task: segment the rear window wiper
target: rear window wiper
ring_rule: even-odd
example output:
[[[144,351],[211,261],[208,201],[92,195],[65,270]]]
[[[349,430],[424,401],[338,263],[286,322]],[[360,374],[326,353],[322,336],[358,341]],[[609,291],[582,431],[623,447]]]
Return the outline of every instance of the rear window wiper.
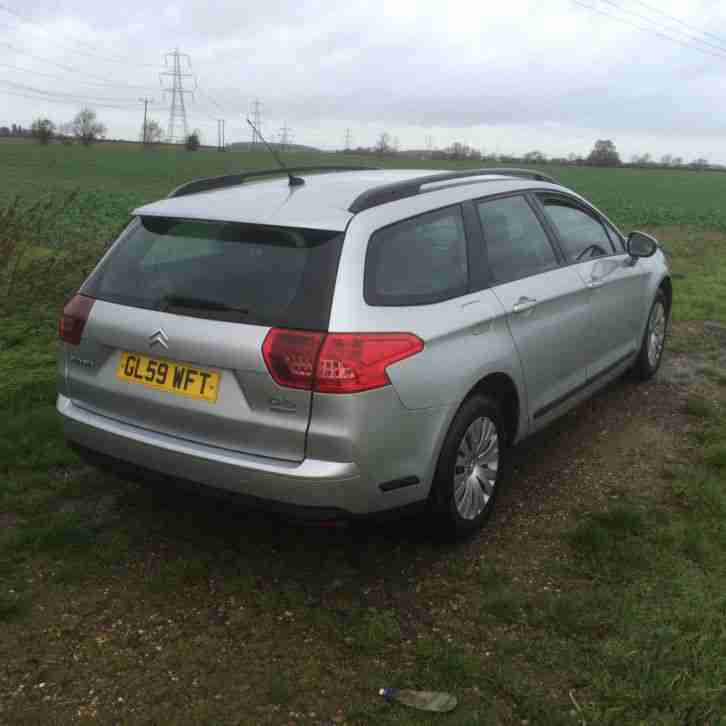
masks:
[[[161,307],[165,312],[171,308],[181,308],[195,310],[214,312],[228,312],[237,313],[243,315],[248,315],[250,311],[246,308],[230,306],[216,301],[200,298],[181,296],[171,296],[163,298]]]

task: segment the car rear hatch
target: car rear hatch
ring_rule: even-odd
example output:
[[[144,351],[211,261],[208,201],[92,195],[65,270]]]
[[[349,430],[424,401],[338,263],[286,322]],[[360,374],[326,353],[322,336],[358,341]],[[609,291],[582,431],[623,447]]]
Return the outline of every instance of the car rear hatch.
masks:
[[[311,406],[311,390],[280,387],[270,375],[261,348],[271,327],[326,332],[342,237],[340,232],[155,217],[137,218],[120,237],[82,287],[74,305],[89,308],[78,344],[61,331],[65,346],[66,392],[76,405],[126,423],[189,440],[241,452],[294,461],[303,460]],[[65,316],[72,323],[73,311]]]

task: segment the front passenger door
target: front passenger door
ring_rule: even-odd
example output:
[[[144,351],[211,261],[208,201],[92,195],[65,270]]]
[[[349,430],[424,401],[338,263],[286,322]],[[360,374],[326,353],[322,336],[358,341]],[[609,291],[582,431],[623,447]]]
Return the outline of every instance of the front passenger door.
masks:
[[[646,287],[644,277],[646,273],[644,266],[633,262],[621,246],[613,243],[603,222],[597,213],[565,195],[540,194],[539,197],[547,216],[554,228],[567,262],[575,267],[588,288],[592,310],[592,327],[587,343],[588,352],[588,380],[597,379],[622,363],[638,349],[644,296]]]
[[[530,426],[542,424],[562,411],[569,398],[585,385],[587,355],[584,344],[587,336],[589,321],[588,290],[574,268],[561,266],[556,252],[526,196],[520,194],[479,201],[476,205],[484,237],[487,267],[491,278],[491,289],[504,308],[510,331],[520,357],[527,393]]]

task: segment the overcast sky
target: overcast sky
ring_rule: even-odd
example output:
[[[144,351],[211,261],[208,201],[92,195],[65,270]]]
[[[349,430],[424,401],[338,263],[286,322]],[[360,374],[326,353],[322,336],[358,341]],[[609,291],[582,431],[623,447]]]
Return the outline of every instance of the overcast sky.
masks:
[[[703,155],[713,162],[726,163],[726,0],[579,0],[600,10],[600,15],[571,0],[515,0],[356,2],[229,0],[159,3],[140,2],[0,0],[0,124],[29,123],[40,114],[57,121],[69,120],[86,99],[108,127],[110,137],[137,137],[144,114],[140,96],[154,97],[150,115],[167,128],[170,96],[161,94],[159,77],[165,53],[176,47],[189,54],[198,89],[187,101],[190,127],[199,127],[206,143],[216,143],[216,117],[226,117],[227,142],[251,138],[243,118],[257,96],[262,104],[263,132],[273,138],[285,121],[293,131],[294,141],[326,148],[342,148],[346,128],[350,127],[354,145],[372,145],[383,130],[398,138],[402,148],[425,147],[429,135],[438,149],[460,140],[488,152],[521,153],[537,149],[549,155],[588,154],[596,138],[612,138],[625,161],[634,153],[673,154],[689,160]],[[696,50],[696,29],[706,32]],[[34,22],[28,23],[7,11],[14,11]]]

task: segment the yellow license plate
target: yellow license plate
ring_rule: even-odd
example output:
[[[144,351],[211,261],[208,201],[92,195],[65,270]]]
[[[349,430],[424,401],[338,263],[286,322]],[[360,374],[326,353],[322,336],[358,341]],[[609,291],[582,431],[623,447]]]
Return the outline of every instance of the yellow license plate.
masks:
[[[121,380],[180,395],[215,403],[217,399],[220,379],[220,374],[197,366],[165,359],[148,357],[137,353],[122,352],[116,374]]]

